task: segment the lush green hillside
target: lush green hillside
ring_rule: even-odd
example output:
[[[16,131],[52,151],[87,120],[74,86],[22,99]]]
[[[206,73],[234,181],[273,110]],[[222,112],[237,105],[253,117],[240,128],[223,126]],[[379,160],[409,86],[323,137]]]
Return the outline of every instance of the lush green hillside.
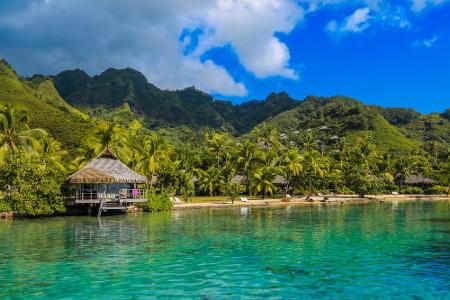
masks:
[[[388,150],[409,151],[416,146],[425,145],[430,141],[450,144],[450,109],[443,113],[423,115],[411,109],[368,106],[348,97],[308,97],[302,101],[294,100],[285,93],[272,93],[263,101],[254,100],[236,106],[227,101],[215,100],[209,95],[192,87],[175,91],[162,90],[149,83],[141,73],[129,68],[121,70],[109,69],[97,76],[91,77],[81,70],[64,71],[53,77],[35,76],[27,80],[21,79],[6,62],[2,61],[0,65],[0,103],[12,103],[28,110],[32,115],[31,126],[44,128],[51,133],[65,145],[75,147],[86,137],[95,119],[105,120],[120,124],[125,128],[131,122],[137,120],[149,128],[175,128],[175,132],[201,128],[219,130],[239,135],[250,131],[259,124],[265,122],[274,126],[282,133],[288,133],[310,129],[317,131],[317,138],[325,141],[331,137],[360,136],[367,138],[374,144]],[[81,108],[82,112],[71,105]]]
[[[379,108],[381,112],[389,122],[397,127],[409,138],[425,142],[434,141],[438,141],[448,143],[450,143],[450,109],[448,109],[442,113],[421,114],[411,109],[397,108]]]
[[[325,142],[332,138],[334,139],[352,135],[353,136],[365,136],[372,143],[387,150],[402,151],[411,151],[417,143],[409,139],[397,128],[387,122],[375,107],[367,106],[353,99],[345,97],[333,97],[329,98],[319,97],[308,97],[298,105],[295,109],[284,112],[273,118],[268,121],[269,124],[274,126],[281,132],[289,134],[296,131],[301,131],[307,129],[315,130],[319,139]]]
[[[272,94],[264,101],[251,101],[241,105],[235,106],[229,101],[216,101],[209,95],[193,87],[175,91],[162,90],[147,82],[146,78],[136,70],[128,68],[123,70],[109,69],[97,76],[91,77],[81,70],[71,70],[62,72],[53,77],[55,85],[62,97],[71,104],[84,109],[100,106],[104,109],[113,110],[127,103],[136,115],[143,118],[147,126],[152,128],[184,125],[194,128],[211,128],[238,133],[245,133],[264,120],[281,112],[296,106],[297,102],[285,94]]]
[[[45,129],[65,145],[71,148],[78,146],[89,129],[92,125],[89,117],[69,105],[60,97],[51,80],[40,77],[36,77],[30,80],[24,80],[19,78],[11,67],[4,61],[0,61],[0,104],[12,104],[28,111],[31,117],[31,126]]]
[[[238,133],[244,133],[249,131],[258,124],[269,118],[277,115],[282,112],[292,109],[297,106],[299,102],[291,98],[288,94],[283,92],[279,93],[272,93],[263,101],[254,100],[242,103],[242,104],[233,106],[230,102],[215,101],[215,106],[217,110],[227,121],[231,123]]]

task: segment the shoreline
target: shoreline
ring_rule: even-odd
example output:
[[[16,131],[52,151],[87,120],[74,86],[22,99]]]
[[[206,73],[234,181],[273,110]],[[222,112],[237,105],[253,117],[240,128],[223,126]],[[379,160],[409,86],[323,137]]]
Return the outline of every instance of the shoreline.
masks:
[[[215,201],[195,203],[181,203],[173,205],[172,211],[180,210],[201,209],[219,209],[243,207],[275,207],[295,205],[301,205],[305,206],[310,205],[333,205],[356,204],[362,204],[386,202],[413,201],[419,200],[428,201],[450,201],[450,197],[443,195],[388,195],[368,195],[364,198],[361,198],[355,195],[329,195],[313,196],[310,201],[306,201],[306,197],[295,197],[288,199],[288,201],[282,198],[273,199],[275,198],[249,200],[249,202],[243,202],[238,200],[233,203],[230,201]],[[16,218],[13,212],[0,212],[0,219],[11,219]],[[134,206],[129,206],[127,213],[141,213],[142,211]],[[64,214],[58,216],[71,216],[71,214]],[[34,217],[37,218],[46,218],[44,217]],[[45,216],[49,218],[54,216]],[[324,198],[328,198],[328,200],[324,200]],[[26,219],[29,217],[24,217],[22,218]]]
[[[413,201],[417,200],[436,201],[450,201],[450,197],[443,195],[368,195],[364,198],[352,195],[338,195],[334,196],[324,195],[322,196],[317,196],[311,197],[312,201],[307,201],[305,196],[301,198],[295,197],[291,198],[287,201],[284,199],[275,199],[271,198],[267,199],[250,200],[249,202],[243,202],[238,200],[233,203],[230,201],[219,201],[196,203],[184,203],[174,204],[172,210],[201,209],[217,208],[252,207],[270,207],[294,205],[298,205],[345,204],[363,204],[375,202]],[[328,200],[324,200],[324,198],[328,198]]]

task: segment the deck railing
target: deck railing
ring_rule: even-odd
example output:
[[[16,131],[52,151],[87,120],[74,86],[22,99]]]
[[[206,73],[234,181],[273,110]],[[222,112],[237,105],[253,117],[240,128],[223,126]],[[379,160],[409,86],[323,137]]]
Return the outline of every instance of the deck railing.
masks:
[[[143,199],[147,199],[147,189],[139,189],[120,189],[118,193],[107,193],[99,192],[95,190],[87,189],[77,190],[75,196],[75,200],[89,201],[100,200],[100,199],[107,200],[124,200]]]

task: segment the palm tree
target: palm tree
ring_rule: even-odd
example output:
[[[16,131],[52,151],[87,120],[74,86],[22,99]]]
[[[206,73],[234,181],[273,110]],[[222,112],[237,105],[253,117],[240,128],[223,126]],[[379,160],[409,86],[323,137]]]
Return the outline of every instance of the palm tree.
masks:
[[[199,184],[200,189],[207,192],[212,197],[215,193],[216,191],[221,189],[223,187],[224,183],[223,177],[221,175],[221,171],[217,168],[214,166],[210,166],[208,169],[200,173]]]
[[[341,164],[340,162],[335,160],[330,160],[332,161],[327,161],[324,165],[324,175],[326,183],[332,187],[334,191],[338,191],[339,190],[339,186],[342,182],[343,180],[342,175]]]
[[[115,123],[106,122],[108,123],[101,123],[97,128],[94,133],[95,141],[88,141],[91,143],[97,143],[101,147],[100,151],[106,148],[114,149],[114,152],[120,157],[125,156],[122,152],[126,150],[127,139],[125,136],[125,131]]]
[[[172,151],[172,147],[167,142],[167,141],[155,133],[152,134],[144,138],[144,144],[142,156],[142,160],[136,164],[136,167],[142,171],[146,175],[150,182],[150,188],[154,187],[153,186],[153,179],[158,169],[163,163],[167,161]]]
[[[61,161],[64,156],[68,153],[67,151],[62,149],[61,143],[50,136],[46,135],[36,149],[36,150],[43,158],[44,162],[46,166],[52,166],[64,172],[67,171],[61,162]]]
[[[280,136],[278,130],[271,126],[266,123],[263,123],[263,124],[259,126],[255,129],[253,134],[256,138],[257,143],[262,149],[266,150],[270,148],[273,148],[278,149],[281,147]]]
[[[304,167],[304,173],[307,178],[308,184],[307,189],[308,187],[308,199],[312,195],[314,191],[313,186],[313,181],[323,179],[325,172],[325,168],[323,163],[323,159],[320,154],[316,149],[305,154]]]
[[[253,176],[254,182],[254,186],[253,187],[256,193],[262,193],[262,199],[264,199],[267,193],[272,195],[275,189],[274,179],[278,172],[278,168],[270,165],[263,165],[258,167],[255,172]]]
[[[318,144],[314,137],[314,136],[311,131],[308,131],[302,136],[301,141],[301,145],[303,149],[305,152],[309,152],[313,150],[315,150],[319,148]]]
[[[450,194],[450,162],[444,164],[443,163],[438,171],[438,175],[441,182],[443,184],[447,186],[447,195],[449,198]]]
[[[296,148],[290,148],[284,154],[282,158],[282,164],[284,172],[284,174],[288,182],[288,184],[295,181],[291,180],[295,177],[299,176],[303,169],[302,160],[303,162],[303,157],[301,156]],[[286,192],[287,194],[288,187],[286,188]]]
[[[220,168],[220,164],[222,156],[227,151],[223,151],[229,146],[230,142],[227,136],[221,133],[213,133],[210,135],[208,135],[207,144],[208,142],[208,151],[215,157],[216,163],[216,167]]]
[[[36,147],[37,139],[45,136],[45,131],[41,129],[30,129],[28,124],[29,122],[29,118],[24,111],[17,110],[9,104],[0,109],[0,147],[5,147],[10,154],[14,154],[20,147]]]

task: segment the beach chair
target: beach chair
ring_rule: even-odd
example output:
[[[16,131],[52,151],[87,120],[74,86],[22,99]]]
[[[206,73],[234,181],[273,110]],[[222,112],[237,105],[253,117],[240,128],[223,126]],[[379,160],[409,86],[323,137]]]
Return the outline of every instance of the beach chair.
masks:
[[[241,197],[240,200],[242,202],[249,202],[249,200],[245,197]]]
[[[174,202],[177,203],[181,203],[181,201],[178,197],[174,197]]]

